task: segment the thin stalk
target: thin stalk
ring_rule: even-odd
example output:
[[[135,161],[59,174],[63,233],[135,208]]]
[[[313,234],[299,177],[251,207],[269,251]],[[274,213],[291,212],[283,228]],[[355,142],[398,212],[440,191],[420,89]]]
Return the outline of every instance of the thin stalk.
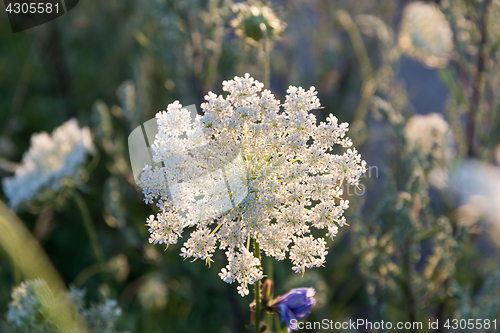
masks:
[[[263,53],[264,75],[264,88],[271,90],[270,83],[270,61],[271,45],[269,39],[267,27],[264,23],[259,24],[263,34]],[[266,260],[266,266],[265,264],[268,279],[273,280],[273,262],[271,257],[267,257]],[[273,314],[267,314],[265,320],[269,327],[272,328],[272,322]],[[271,292],[270,299],[273,299],[273,295]],[[260,257],[260,251],[259,253],[259,259]]]
[[[263,52],[264,74],[264,88],[269,89],[270,89],[270,46],[267,29],[266,25],[262,22],[259,26],[263,34]]]
[[[83,198],[75,189],[72,193],[73,198],[80,211],[84,225],[90,241],[91,245],[99,270],[100,275],[104,283],[110,286],[109,282],[106,277],[104,268],[105,266],[103,256],[103,252],[99,244],[98,245],[95,229],[93,225],[90,213],[88,207]]]
[[[266,257],[266,263],[265,268],[266,274],[266,278],[272,281],[274,280],[273,273],[273,258],[269,256],[270,257]],[[274,314],[272,313],[266,313],[265,320],[266,324],[267,324],[269,329],[272,331]],[[274,298],[274,288],[271,288],[271,292],[269,296],[268,302]]]
[[[371,100],[377,89],[377,85],[375,81],[372,67],[369,55],[364,43],[361,33],[349,14],[345,11],[339,9],[338,14],[338,21],[346,31],[350,39],[361,70],[362,79],[363,81],[361,91],[361,100],[354,115],[354,119],[364,121],[367,115]]]
[[[269,256],[270,257],[266,257],[267,260],[265,268],[266,270],[266,278],[272,281],[274,280],[273,271],[273,258]],[[270,299],[273,299],[273,289],[271,292]]]
[[[484,7],[481,20],[478,27],[481,35],[481,40],[478,49],[478,54],[476,74],[473,80],[473,91],[467,117],[467,138],[468,150],[467,155],[470,157],[476,156],[478,152],[475,142],[476,130],[476,118],[481,106],[481,96],[482,96],[485,83],[487,53],[486,46],[488,38],[487,29],[490,13],[491,0],[486,0],[484,3]]]
[[[417,315],[416,302],[413,290],[412,281],[412,276],[414,276],[413,272],[411,259],[410,256],[411,240],[408,240],[405,244],[405,251],[403,255],[403,265],[405,276],[404,280],[405,290],[408,301],[409,321],[413,323],[417,321]],[[411,331],[413,333],[417,332],[415,328],[412,328]]]
[[[260,333],[260,321],[261,317],[260,313],[261,297],[260,292],[261,294],[260,287],[260,280],[258,280],[254,283],[255,303],[254,332],[256,333]],[[256,239],[254,242],[254,255],[257,259],[261,260],[260,249],[259,243]]]

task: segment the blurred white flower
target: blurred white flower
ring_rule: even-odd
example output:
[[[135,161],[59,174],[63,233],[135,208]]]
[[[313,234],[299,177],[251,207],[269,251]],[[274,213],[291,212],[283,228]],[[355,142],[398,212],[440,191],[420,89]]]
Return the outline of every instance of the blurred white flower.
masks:
[[[168,288],[165,282],[162,281],[158,276],[151,275],[146,277],[144,283],[141,285],[138,293],[138,297],[143,307],[147,309],[154,310],[161,310],[166,306],[168,298]]]
[[[12,289],[12,299],[8,306],[7,319],[12,326],[21,331],[26,331],[30,329],[35,330],[38,326],[42,326],[44,321],[43,314],[43,307],[47,305],[45,295],[52,297],[49,289],[47,285],[44,281],[37,279],[38,280],[24,282]]]
[[[45,281],[40,279],[28,280],[13,288],[12,293],[12,299],[8,306],[7,319],[8,322],[15,332],[45,333],[61,331],[61,328],[56,325],[49,312],[58,311],[53,306],[65,299],[77,312],[86,323],[88,330],[85,332],[96,333],[117,333],[115,326],[117,320],[121,315],[121,310],[116,301],[117,300],[106,300],[101,303],[96,303],[92,304],[88,307],[85,306],[85,291],[73,288],[68,292],[61,293],[56,295],[52,292]]]
[[[45,132],[33,134],[31,138],[31,144],[29,149],[24,155],[21,163],[16,169],[13,177],[6,178],[2,181],[5,194],[9,200],[10,207],[15,208],[24,203],[36,198],[41,191],[48,188],[57,191],[61,188],[61,180],[66,177],[76,177],[88,154],[92,152],[93,148],[90,131],[88,127],[80,128],[76,119],[72,119],[55,129],[51,135]]]
[[[450,159],[452,152],[452,139],[449,125],[444,119],[442,115],[437,113],[430,113],[426,115],[413,115],[408,121],[405,128],[405,136],[408,142],[409,148],[418,150],[424,155],[432,154],[436,159],[448,161]]]
[[[453,48],[453,33],[449,23],[438,7],[434,4],[417,1],[407,5],[404,10],[399,33],[399,45],[407,54],[419,60],[429,67],[433,68],[438,67],[445,67],[450,59]]]
[[[475,210],[474,215],[480,216],[484,216],[489,223],[496,223],[500,222],[500,168],[477,160],[464,160],[450,176],[449,183],[452,190],[457,196],[459,201],[458,205],[467,205],[469,212]]]
[[[248,250],[251,239],[257,240],[265,254],[279,260],[285,259],[287,251],[297,273],[307,269],[321,266],[325,260],[325,240],[308,235],[312,228],[328,230],[327,237],[334,237],[345,222],[344,211],[349,207],[349,201],[341,199],[343,193],[342,184],[357,185],[367,166],[346,135],[348,123],[338,124],[338,119],[332,115],[318,125],[315,116],[308,112],[321,106],[313,86],[308,90],[290,86],[284,105],[275,99],[269,90],[263,90],[263,84],[247,75],[223,82],[223,90],[229,93],[225,98],[210,92],[205,98],[207,102],[201,105],[206,115],[197,117],[194,125],[187,124],[189,112],[177,102],[169,105],[168,112],[158,113],[158,134],[152,146],[154,152],[153,163],[162,162],[163,167],[146,166],[138,179],[147,203],[157,202],[160,211],[156,216],[151,215],[147,221],[151,235],[150,243],[175,244],[185,227],[197,227],[182,249],[181,256],[205,259],[208,263],[217,247],[225,251],[229,263],[219,275],[229,284],[236,280],[240,285],[237,289],[242,296],[249,294],[247,284],[252,284],[263,277],[259,259]],[[195,163],[188,163],[192,150],[188,149],[204,141],[207,147],[220,147],[213,152],[226,152],[210,156],[213,160],[220,159],[226,173],[208,172],[212,168]],[[341,155],[331,153],[336,144],[348,149]],[[223,199],[228,186],[232,195]],[[170,123],[169,114],[179,121]],[[202,131],[197,129],[197,123],[202,126]],[[282,105],[285,112],[279,112]],[[246,196],[238,197],[243,192]]]
[[[448,173],[448,168],[451,162],[454,152],[454,147],[452,133],[448,124],[441,114],[434,113],[430,113],[426,115],[414,115],[408,121],[405,127],[405,137],[407,141],[409,149],[418,151],[424,157],[431,155],[434,163],[433,167],[429,174],[429,184],[437,188],[443,189],[447,187]]]

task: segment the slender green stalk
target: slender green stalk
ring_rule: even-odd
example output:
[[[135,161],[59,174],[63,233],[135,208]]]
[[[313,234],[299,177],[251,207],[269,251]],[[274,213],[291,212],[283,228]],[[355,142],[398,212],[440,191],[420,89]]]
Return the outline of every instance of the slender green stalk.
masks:
[[[374,77],[373,71],[368,52],[363,41],[361,33],[349,14],[342,10],[338,10],[338,18],[339,22],[348,34],[355,52],[359,64],[361,69],[362,79],[363,80],[361,92],[361,100],[354,115],[355,120],[359,120],[364,121],[368,113],[369,106],[372,98],[376,91],[377,86]]]
[[[274,281],[273,270],[273,258],[271,257],[266,257],[266,264],[265,268],[266,272],[266,278],[272,281]],[[272,299],[273,297],[273,292],[272,290],[270,298]]]
[[[272,281],[274,280],[273,273],[274,273],[273,266],[273,258],[271,257],[266,257],[265,264],[266,277],[267,279]],[[266,323],[272,332],[274,314],[270,313],[266,313],[265,320]],[[271,292],[268,299],[268,302],[274,298],[274,288],[271,288]]]
[[[267,28],[265,24],[261,23],[260,28],[263,34],[263,51],[264,73],[264,86],[266,89],[270,89],[270,43],[269,41]]]
[[[477,116],[481,107],[481,97],[483,94],[485,83],[485,77],[487,68],[486,65],[486,60],[488,57],[486,46],[488,38],[488,25],[490,9],[492,1],[490,0],[486,0],[484,3],[484,7],[481,20],[478,27],[481,36],[481,40],[478,46],[477,70],[473,79],[473,91],[467,115],[467,123],[466,127],[467,135],[467,145],[468,149],[467,153],[469,157],[474,157],[478,153],[475,140],[476,134],[476,128]]]
[[[256,333],[260,333],[260,321],[261,317],[260,312],[261,298],[260,291],[261,293],[260,286],[260,280],[258,280],[254,283],[255,303],[254,332]],[[254,243],[254,254],[256,258],[260,260],[261,258],[260,252],[260,248],[259,244],[257,240],[255,240]]]
[[[99,270],[99,272],[104,283],[110,286],[109,282],[106,276],[104,266],[105,268],[103,253],[102,249],[98,243],[96,234],[88,207],[83,198],[75,189],[72,193],[73,198],[79,209],[84,223],[85,228],[89,238],[91,245]]]
[[[262,23],[260,26],[263,34],[263,53],[264,75],[264,87],[267,89],[271,89],[270,84],[270,63],[271,43],[270,43],[267,29],[266,25]],[[271,257],[267,257],[266,263],[265,267],[266,267],[267,278],[273,281],[273,262]],[[272,320],[273,314],[266,314],[266,322],[272,329]],[[273,294],[271,294],[269,299],[273,299]]]

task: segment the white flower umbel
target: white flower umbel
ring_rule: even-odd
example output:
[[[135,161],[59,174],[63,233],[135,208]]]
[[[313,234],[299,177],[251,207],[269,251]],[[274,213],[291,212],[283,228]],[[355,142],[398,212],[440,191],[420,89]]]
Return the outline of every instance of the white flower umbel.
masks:
[[[190,257],[199,258],[210,262],[212,256],[215,251],[217,239],[210,229],[206,228],[198,229],[191,233],[189,240],[185,242],[185,246],[181,250],[181,256],[186,258]]]
[[[402,17],[399,35],[399,45],[407,54],[421,61],[430,68],[441,67],[445,67],[450,59],[453,48],[453,33],[449,23],[437,5],[420,1],[412,2],[406,6]]]
[[[307,237],[299,237],[295,238],[295,244],[291,247],[290,252],[290,258],[294,266],[291,268],[296,272],[300,272],[304,273],[306,268],[319,267],[325,262],[325,257],[328,252],[326,250],[326,241],[322,238],[315,239],[312,235]]]
[[[436,159],[449,161],[452,153],[452,142],[453,140],[449,125],[440,113],[430,113],[426,115],[413,115],[408,121],[405,127],[405,137],[408,141],[408,145],[410,149],[415,149],[419,151],[424,155],[432,154]]]
[[[12,208],[16,208],[22,204],[36,198],[41,191],[49,188],[57,192],[61,186],[61,180],[66,177],[70,177],[74,178],[85,161],[87,156],[93,149],[90,131],[88,127],[80,128],[76,119],[72,119],[55,129],[51,135],[45,132],[32,135],[30,148],[25,154],[20,165],[17,168],[14,176],[3,180],[3,185],[4,191],[9,200],[9,204]]]
[[[311,228],[328,230],[325,236],[333,238],[345,223],[344,213],[350,201],[341,199],[344,184],[356,187],[367,166],[346,135],[348,123],[339,124],[337,118],[331,115],[325,121],[317,124],[316,117],[309,111],[321,107],[315,89],[289,87],[284,105],[280,103],[269,90],[263,90],[263,84],[247,75],[223,82],[223,90],[229,93],[224,97],[209,92],[201,106],[206,115],[197,117],[194,123],[189,122],[189,113],[177,102],[169,105],[167,112],[157,113],[158,133],[152,147],[154,152],[153,163],[164,163],[154,168],[147,165],[138,179],[147,203],[157,202],[160,212],[147,220],[151,234],[150,243],[175,244],[185,227],[196,227],[181,251],[181,256],[210,260],[217,247],[225,251],[229,263],[219,275],[227,283],[238,282],[241,296],[248,294],[248,286],[263,277],[259,259],[249,252],[249,244],[257,240],[265,254],[279,260],[285,259],[288,252],[297,273],[309,268],[321,266],[325,262],[326,244],[323,238],[313,238]],[[192,158],[196,154],[188,147],[199,147],[203,144],[226,152],[225,154],[209,156],[209,160],[219,158],[220,166],[211,168]],[[335,144],[347,149],[341,154],[333,154]],[[230,196],[223,195],[230,187]]]
[[[455,153],[453,134],[450,127],[441,114],[434,113],[430,113],[426,115],[414,115],[408,121],[405,127],[405,137],[407,141],[407,146],[409,150],[413,150],[426,159],[431,155],[433,166],[429,174],[429,184],[436,188],[444,189],[448,186],[447,182],[448,170]]]
[[[253,254],[243,247],[241,253],[233,251],[227,251],[226,255],[228,259],[228,265],[222,269],[219,275],[224,282],[231,283],[236,280],[240,284],[237,288],[238,292],[241,296],[245,296],[249,294],[249,291],[247,285],[263,278],[262,270],[258,267],[260,264],[260,259],[255,258]]]
[[[448,180],[452,191],[458,201],[458,205],[467,205],[469,213],[474,210],[474,215],[480,216],[484,216],[485,220],[493,224],[498,224],[500,220],[500,168],[474,159],[469,159],[461,162],[450,175]]]

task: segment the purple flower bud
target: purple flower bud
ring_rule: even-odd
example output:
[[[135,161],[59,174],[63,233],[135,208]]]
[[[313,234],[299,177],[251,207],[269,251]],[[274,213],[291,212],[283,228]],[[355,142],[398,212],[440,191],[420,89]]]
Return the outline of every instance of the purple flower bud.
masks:
[[[310,308],[316,304],[315,296],[315,290],[312,288],[296,288],[285,294],[276,298],[274,302],[273,306],[280,315],[281,317],[281,322],[285,322],[289,330],[297,330],[297,326],[291,324],[291,319],[302,319],[310,314]]]

